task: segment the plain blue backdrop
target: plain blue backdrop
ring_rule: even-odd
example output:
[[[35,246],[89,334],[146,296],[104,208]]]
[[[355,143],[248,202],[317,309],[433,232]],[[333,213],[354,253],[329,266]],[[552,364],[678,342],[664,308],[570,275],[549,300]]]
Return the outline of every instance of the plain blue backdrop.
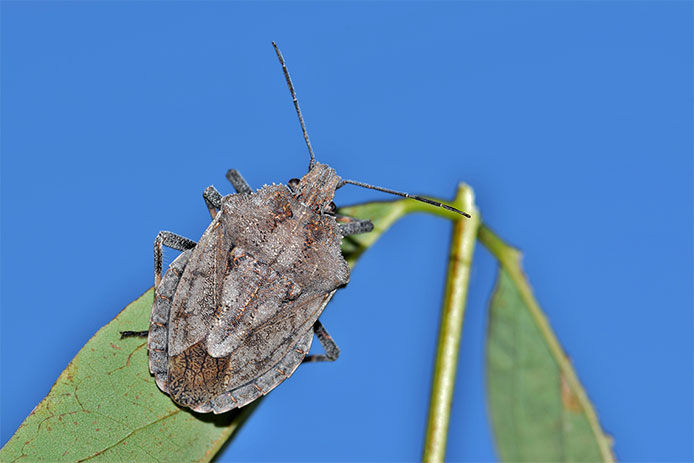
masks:
[[[575,366],[621,460],[693,460],[692,450],[692,210],[692,2],[196,3],[2,2],[2,444],[7,441],[86,340],[152,284],[152,243],[157,231],[166,228],[197,240],[209,221],[200,193],[210,184],[230,193],[223,173],[234,166],[256,187],[302,175],[308,159],[288,92],[269,41],[278,41],[288,61],[317,156],[345,177],[450,199],[461,179],[474,186],[485,223],[525,252],[525,267],[539,300]],[[224,454],[222,460],[417,460],[421,452],[450,230],[447,221],[419,214],[400,221],[359,262],[349,286],[338,293],[322,319],[343,350],[337,363],[306,366],[269,396]],[[448,447],[450,460],[494,460],[495,456],[485,404],[483,364],[486,307],[495,276],[495,261],[480,247],[475,253]],[[344,204],[388,196],[352,187],[340,190],[335,201]]]

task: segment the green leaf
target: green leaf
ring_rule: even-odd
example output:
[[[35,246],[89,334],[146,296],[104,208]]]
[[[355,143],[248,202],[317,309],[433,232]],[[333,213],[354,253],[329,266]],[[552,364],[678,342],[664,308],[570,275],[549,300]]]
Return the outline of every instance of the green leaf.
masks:
[[[379,202],[375,202],[343,207],[338,212],[343,215],[351,217],[357,217],[364,220],[371,220],[374,226],[374,230],[368,233],[349,236],[344,238],[342,244],[342,252],[350,267],[353,267],[358,259],[364,251],[373,245],[388,228],[396,221],[403,216],[411,211],[410,205],[415,201],[407,200],[397,200],[399,201]]]
[[[48,394],[26,419],[14,435],[0,451],[0,461],[81,461],[90,460],[131,461],[209,461],[222,446],[241,426],[262,400],[258,400],[243,409],[219,415],[194,413],[178,407],[158,389],[148,369],[146,340],[135,338],[120,339],[119,331],[144,329],[148,326],[153,296],[151,288],[128,306],[113,320],[97,332],[79,352],[60,376]],[[351,266],[393,222],[410,210],[404,201],[365,204],[342,209],[341,213],[355,217],[372,219],[376,228],[373,232],[344,239],[344,254]]]
[[[489,405],[495,438],[500,456],[505,461],[523,462],[554,461],[614,461],[609,437],[601,429],[595,411],[550,326],[535,299],[520,266],[520,253],[500,240],[487,227],[481,227],[478,234],[480,241],[498,258],[500,265],[498,279],[490,304],[487,346],[487,368]]]

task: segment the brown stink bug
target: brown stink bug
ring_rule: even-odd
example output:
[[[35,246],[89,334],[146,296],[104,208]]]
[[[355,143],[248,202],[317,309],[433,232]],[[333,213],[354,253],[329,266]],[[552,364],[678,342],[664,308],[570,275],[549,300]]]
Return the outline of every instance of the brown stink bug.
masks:
[[[300,179],[292,179],[285,185],[266,186],[254,192],[237,171],[231,169],[226,176],[238,193],[222,197],[212,185],[202,193],[213,220],[197,243],[168,231],[159,232],[154,244],[155,292],[149,330],[144,332],[122,332],[122,336],[148,336],[149,366],[159,388],[179,404],[195,411],[221,413],[245,405],[270,391],[292,374],[301,362],[335,360],[340,351],[319,321],[319,317],[336,290],[349,282],[350,270],[340,251],[342,237],[372,231],[372,222],[337,216],[333,199],[336,189],[348,183],[419,200],[468,215],[449,206],[428,199],[341,178],[330,166],[316,162],[286,65],[277,45],[273,44],[287,81],[310,155],[309,171]],[[162,246],[182,251],[162,277]],[[307,356],[314,333],[325,350],[325,354]]]

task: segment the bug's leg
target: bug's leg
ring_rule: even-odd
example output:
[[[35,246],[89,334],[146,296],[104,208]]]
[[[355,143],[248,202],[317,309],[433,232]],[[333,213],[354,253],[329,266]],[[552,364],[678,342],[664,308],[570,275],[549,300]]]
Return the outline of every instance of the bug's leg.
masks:
[[[221,209],[222,196],[216,189],[214,186],[209,186],[204,190],[203,194],[203,198],[212,218],[216,216],[218,210]]]
[[[147,337],[149,333],[149,331],[120,331],[121,337],[121,339],[128,337]]]
[[[155,290],[161,282],[162,262],[162,247],[165,246],[178,250],[183,251],[193,248],[196,244],[195,242],[186,238],[168,231],[160,231],[156,238],[154,245],[155,283]],[[126,331],[120,331],[121,339],[129,337],[148,337],[150,331]]]
[[[183,251],[194,248],[196,246],[196,242],[184,237],[168,231],[160,231],[155,240],[154,245],[154,256],[155,278],[155,289],[158,287],[162,276],[162,252],[163,246],[166,246],[176,250]]]
[[[362,220],[346,216],[336,215],[336,219],[340,228],[342,232],[343,236],[347,236],[356,234],[365,233],[369,232],[373,230],[373,223],[369,220]]]
[[[303,363],[311,362],[330,361],[335,361],[338,357],[340,353],[340,349],[332,338],[325,329],[320,321],[315,321],[313,328],[314,332],[322,346],[326,354],[310,355],[306,356],[303,360]]]
[[[229,169],[226,174],[226,177],[238,193],[252,193],[252,189],[242,176],[237,170],[233,169]]]

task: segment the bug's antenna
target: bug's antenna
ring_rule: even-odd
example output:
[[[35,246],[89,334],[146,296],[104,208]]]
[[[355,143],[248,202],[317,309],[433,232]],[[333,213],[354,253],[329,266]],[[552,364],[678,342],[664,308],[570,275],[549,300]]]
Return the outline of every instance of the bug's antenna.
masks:
[[[415,200],[436,206],[463,215],[464,217],[471,218],[470,214],[464,212],[440,202],[436,201],[416,195],[412,195],[404,192],[400,192],[393,190],[368,184],[351,180],[343,179],[338,183],[337,188],[339,188],[347,184],[352,184],[358,186],[399,196]]]
[[[315,157],[309,138],[304,122],[297,98],[294,89],[292,81],[283,57],[276,43],[273,40],[272,44],[282,67],[283,72],[292,97],[293,101],[299,120],[303,134],[310,156],[309,171],[315,165]]]

